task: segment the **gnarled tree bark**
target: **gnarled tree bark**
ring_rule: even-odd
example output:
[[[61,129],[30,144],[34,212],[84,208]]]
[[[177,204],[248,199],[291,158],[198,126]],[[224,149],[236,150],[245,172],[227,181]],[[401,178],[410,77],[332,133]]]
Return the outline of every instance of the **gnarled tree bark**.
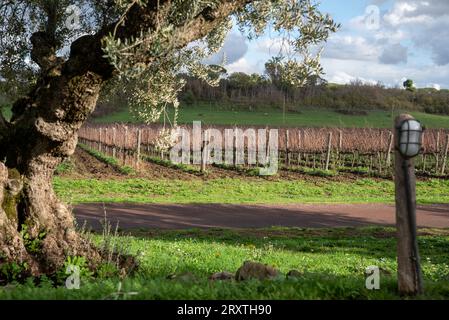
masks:
[[[34,275],[54,273],[61,266],[68,255],[77,255],[86,256],[91,264],[95,264],[101,260],[100,254],[84,239],[75,230],[73,217],[69,208],[58,199],[53,190],[52,182],[54,169],[65,159],[73,154],[77,145],[78,131],[94,109],[103,83],[114,75],[114,68],[104,56],[102,49],[102,38],[114,30],[116,22],[100,30],[97,34],[81,37],[71,45],[70,57],[65,61],[56,56],[51,32],[41,32],[33,34],[31,41],[34,46],[31,54],[32,58],[41,68],[41,75],[37,84],[26,97],[17,101],[13,106],[13,114],[11,120],[7,121],[0,115],[0,161],[0,178],[0,263],[11,261],[28,263],[30,273]],[[209,8],[192,20],[181,26],[174,26],[180,31],[176,38],[175,48],[180,48],[195,40],[204,37],[225,18],[251,1],[247,0],[223,0],[221,4],[213,10]],[[123,39],[138,35],[143,30],[154,28],[156,21],[157,5],[171,5],[169,0],[152,1],[144,8],[134,5],[127,14],[126,23],[118,28],[116,36]],[[24,232],[28,239],[39,239],[39,250],[29,250],[28,242],[24,240]],[[153,57],[145,57],[145,63],[151,63]]]

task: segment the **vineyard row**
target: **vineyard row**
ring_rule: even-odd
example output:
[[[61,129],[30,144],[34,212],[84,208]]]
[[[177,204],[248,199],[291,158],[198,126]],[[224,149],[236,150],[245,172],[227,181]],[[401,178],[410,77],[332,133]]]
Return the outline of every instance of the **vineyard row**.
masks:
[[[315,169],[343,171],[360,171],[376,174],[391,174],[394,158],[394,144],[392,131],[385,129],[371,129],[367,128],[357,129],[305,128],[278,128],[279,159],[281,166],[287,169],[296,169],[300,167]],[[146,156],[168,160],[168,153],[157,149],[156,142],[162,127],[158,125],[148,126],[112,125],[92,125],[81,128],[79,135],[80,142],[120,160],[125,165],[138,166],[142,158]],[[433,176],[446,175],[448,170],[449,132],[445,130],[426,130],[423,139],[423,153],[416,161],[417,172],[422,175]],[[217,129],[224,133],[225,127],[215,126],[211,127],[203,127],[203,138],[208,129]],[[244,150],[246,160],[248,156],[248,146]],[[191,127],[185,125],[185,130],[192,131]],[[237,127],[245,131],[246,127]],[[190,143],[194,145],[194,137]],[[203,168],[208,163],[202,163]],[[203,141],[200,145],[206,146]]]

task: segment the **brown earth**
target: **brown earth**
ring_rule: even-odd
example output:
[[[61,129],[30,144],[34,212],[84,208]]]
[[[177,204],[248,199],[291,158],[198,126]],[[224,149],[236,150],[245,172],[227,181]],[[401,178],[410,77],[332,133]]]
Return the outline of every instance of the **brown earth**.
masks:
[[[134,175],[126,175],[122,173],[115,167],[99,160],[81,148],[77,148],[74,154],[69,161],[73,168],[66,172],[60,173],[59,176],[77,179],[85,178],[104,179],[129,178],[144,178],[154,180],[189,180],[204,179],[227,178],[245,177],[245,175],[235,171],[222,169],[210,166],[206,175],[189,173],[178,169],[172,168],[146,161],[142,161],[139,169]]]
[[[71,160],[76,169],[69,173],[69,175],[75,175],[81,177],[99,178],[98,179],[110,177],[122,177],[123,175],[117,169],[112,166],[97,159],[82,149],[77,148],[74,155]]]
[[[347,173],[342,173],[336,176],[326,177],[313,176],[292,171],[279,170],[278,175],[266,177],[248,175],[244,172],[240,172],[230,169],[225,169],[214,166],[207,166],[207,174],[191,173],[178,169],[172,168],[146,161],[142,161],[140,168],[134,175],[126,175],[122,173],[116,168],[99,160],[91,155],[81,148],[77,148],[74,154],[69,161],[74,168],[68,172],[60,173],[59,176],[77,179],[85,178],[106,179],[129,178],[142,178],[154,180],[195,180],[200,179],[205,180],[223,178],[244,178],[247,180],[267,180],[272,181],[287,180],[291,181],[298,180],[305,180],[313,182],[320,183],[327,181],[353,181],[362,178],[358,175]]]

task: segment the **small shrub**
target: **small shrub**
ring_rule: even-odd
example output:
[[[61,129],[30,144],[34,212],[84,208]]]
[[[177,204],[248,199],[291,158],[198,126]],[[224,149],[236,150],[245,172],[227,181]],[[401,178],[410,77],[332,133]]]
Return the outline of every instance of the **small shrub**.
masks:
[[[24,242],[25,247],[29,253],[33,254],[37,254],[40,250],[42,245],[42,241],[46,236],[46,232],[44,231],[40,232],[36,238],[32,238],[28,231],[28,226],[24,224],[21,229],[20,233]]]
[[[69,275],[71,275],[66,272],[73,267],[79,268],[79,275],[81,280],[85,281],[86,279],[89,280],[93,278],[94,273],[89,269],[87,261],[85,257],[77,256],[68,256],[62,268],[57,272],[56,276],[56,280],[58,284],[63,284]]]
[[[74,165],[70,160],[66,160],[63,162],[56,168],[55,173],[58,175],[66,174],[72,172],[74,169]]]
[[[96,273],[96,276],[100,278],[108,278],[115,277],[119,275],[119,271],[116,265],[110,262],[107,262],[100,265]]]
[[[28,275],[28,264],[25,262],[21,263],[13,262],[10,262],[6,263],[0,263],[0,285],[3,282],[9,283],[14,281],[18,281],[19,282],[24,280]]]

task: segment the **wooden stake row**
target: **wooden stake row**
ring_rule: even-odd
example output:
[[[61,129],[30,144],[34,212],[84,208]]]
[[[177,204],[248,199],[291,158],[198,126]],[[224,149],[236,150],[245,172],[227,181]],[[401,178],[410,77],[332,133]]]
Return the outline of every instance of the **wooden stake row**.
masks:
[[[297,129],[297,136],[293,146],[291,132],[296,130],[285,130],[283,149],[279,150],[281,161],[286,168],[309,167],[316,169],[320,167],[328,172],[332,168],[338,170],[345,167],[353,169],[359,166],[366,166],[369,172],[374,171],[381,173],[391,172],[392,167],[393,141],[393,134],[389,131],[387,150],[368,153],[363,153],[356,150],[349,153],[343,149],[344,134],[342,130],[338,131],[338,139],[334,141],[334,136],[332,131],[327,134],[326,149],[322,152],[311,152],[303,148],[305,131]],[[156,150],[154,141],[149,141],[150,137],[145,128],[132,128],[124,127],[119,134],[116,126],[111,127],[86,127],[81,130],[79,136],[81,142],[91,142],[93,147],[101,152],[108,150],[113,158],[119,158],[119,152],[123,157],[123,153],[133,154],[135,159],[133,166],[139,168],[142,156],[153,150],[154,155],[160,158],[167,159],[167,153]],[[421,156],[421,165],[416,165],[423,174],[446,175],[448,166],[449,140],[449,134],[446,134],[443,152],[426,153]],[[205,149],[207,139],[206,132],[204,131],[202,142],[201,170],[205,172],[207,163]],[[438,131],[437,138],[437,150],[441,145],[441,136]],[[352,158],[351,163],[347,163],[349,154]],[[146,135],[143,140],[144,131]],[[247,147],[244,152],[248,152]]]

